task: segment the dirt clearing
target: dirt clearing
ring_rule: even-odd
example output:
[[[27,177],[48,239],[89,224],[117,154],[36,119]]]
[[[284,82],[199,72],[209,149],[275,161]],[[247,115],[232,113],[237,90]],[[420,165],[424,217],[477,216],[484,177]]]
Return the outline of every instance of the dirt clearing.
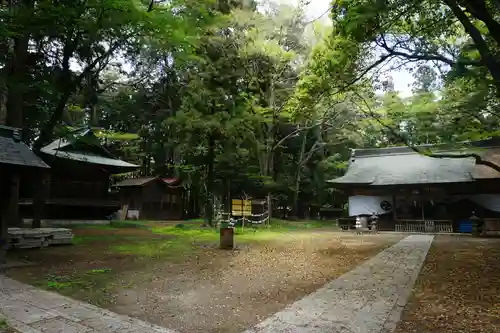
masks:
[[[449,333],[500,332],[500,239],[484,239],[468,237],[436,236],[414,288],[414,293],[405,309],[402,319],[397,328],[396,333]]]
[[[233,251],[217,250],[217,233],[212,231],[188,230],[177,230],[173,227],[162,227],[155,229],[122,229],[104,228],[76,230],[77,237],[75,246],[21,252],[30,259],[39,263],[35,266],[9,270],[9,275],[19,280],[45,288],[59,291],[63,294],[108,308],[119,313],[125,314],[182,332],[240,332],[253,325],[351,269],[401,239],[401,235],[380,234],[359,236],[327,229],[287,230],[249,232],[236,236],[237,249]]]

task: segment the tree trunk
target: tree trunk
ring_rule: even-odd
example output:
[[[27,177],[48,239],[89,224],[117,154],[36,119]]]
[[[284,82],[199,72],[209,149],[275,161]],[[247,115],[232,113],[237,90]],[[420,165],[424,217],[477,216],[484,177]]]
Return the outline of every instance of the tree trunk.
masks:
[[[38,138],[33,145],[33,149],[37,154],[43,146],[49,142],[52,138],[53,133],[56,126],[61,120],[68,101],[72,93],[73,92],[66,87],[66,91],[64,91],[60,97],[56,107],[50,117],[48,122],[42,127],[40,134]]]
[[[17,40],[15,46],[15,54],[9,65],[10,69],[7,78],[7,96],[6,107],[7,111],[6,118],[6,124],[9,126],[21,128],[23,121],[23,109],[25,90],[28,84],[25,80],[25,65],[18,62],[24,62],[26,57],[27,40]],[[25,47],[23,54],[23,47]]]
[[[35,142],[33,146],[33,150],[38,153],[42,147],[52,139],[54,129],[61,120],[68,101],[78,85],[80,84],[83,77],[83,74],[76,79],[72,79],[72,72],[70,68],[70,61],[79,43],[80,38],[80,34],[76,32],[76,36],[73,36],[74,31],[70,31],[66,40],[63,51],[62,67],[57,76],[57,86],[60,93],[58,101],[49,119],[41,129],[40,134]],[[84,71],[88,71],[87,67]]]
[[[6,109],[6,125],[18,128],[22,128],[23,124],[23,109],[25,92],[28,85],[27,75],[28,71],[26,61],[28,53],[28,46],[30,35],[28,31],[18,32],[20,35],[13,38],[13,47],[10,53],[9,59],[6,65],[7,74],[6,83],[7,92]],[[18,206],[19,200],[19,193],[20,179],[18,173],[13,173],[11,182],[9,188],[10,193],[7,211],[7,223],[17,226],[22,226],[22,220],[20,219]],[[15,10],[18,5],[20,10],[26,10],[33,7],[32,0],[25,0],[11,8]]]
[[[269,193],[266,199],[267,200],[268,212],[268,225],[272,224],[271,223],[272,214],[273,210],[272,202],[272,198],[270,194]]]
[[[226,186],[226,199],[224,205],[225,206],[224,209],[225,213],[229,214],[230,217],[232,208],[231,187],[231,181],[229,178],[225,180]]]
[[[293,197],[292,208],[292,216],[294,217],[298,217],[298,205],[300,189],[301,174],[306,146],[307,140],[307,131],[303,132],[302,140],[297,163],[297,167],[295,180]]]
[[[214,170],[215,156],[215,139],[212,133],[209,138],[208,147],[207,163],[208,167],[206,182],[206,191],[205,214],[205,220],[209,226],[213,226],[214,204],[214,188],[215,174]]]
[[[18,31],[12,39],[12,46],[9,51],[8,60],[6,65],[7,75],[6,81],[7,93],[7,101],[6,105],[7,109],[6,124],[13,127],[22,127],[24,98],[29,83],[27,75],[28,71],[27,59],[28,53],[28,46],[30,35],[28,31]],[[14,6],[12,4],[13,16],[17,10],[22,11],[26,11],[34,6],[32,0],[24,0]]]

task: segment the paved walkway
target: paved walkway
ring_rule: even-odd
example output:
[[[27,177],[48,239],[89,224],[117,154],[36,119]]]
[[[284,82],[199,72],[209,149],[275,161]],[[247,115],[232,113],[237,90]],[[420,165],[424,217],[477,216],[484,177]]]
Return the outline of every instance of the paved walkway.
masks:
[[[314,332],[335,333],[388,333],[393,332],[410,295],[414,284],[432,242],[434,236],[422,235],[411,235],[367,261],[353,270],[345,274],[264,321],[243,333],[310,333]]]
[[[411,235],[349,272],[300,300],[244,333],[310,333],[314,332],[337,333],[388,333],[394,330],[434,237],[422,235]],[[136,333],[176,333],[175,331],[157,326],[129,317],[116,314],[60,295],[35,288],[0,275],[0,314],[7,316],[10,325],[23,333]]]
[[[7,317],[9,325],[23,333],[109,333],[133,333],[137,332],[144,333],[175,333],[175,331],[156,326],[127,316],[122,316],[106,310],[53,293],[41,290],[0,275],[0,313]]]

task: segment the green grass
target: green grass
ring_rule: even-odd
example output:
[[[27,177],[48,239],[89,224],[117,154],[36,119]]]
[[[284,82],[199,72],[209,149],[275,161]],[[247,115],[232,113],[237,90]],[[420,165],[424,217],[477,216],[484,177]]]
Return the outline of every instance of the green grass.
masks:
[[[8,329],[9,327],[7,323],[7,319],[1,315],[0,316],[0,332],[2,332]]]
[[[152,223],[150,221],[136,220],[127,220],[125,221],[111,221],[109,226],[112,228],[149,228],[148,223]]]
[[[100,274],[107,273],[112,271],[112,269],[108,268],[101,268],[99,269],[93,269],[88,271],[87,274]]]
[[[162,258],[170,257],[171,258],[180,258],[187,254],[193,252],[194,248],[190,244],[183,241],[173,240],[153,240],[149,241],[133,242],[128,243],[112,245],[109,250],[114,253],[136,256],[143,259]]]
[[[112,245],[109,250],[118,253],[152,258],[163,257],[181,257],[197,250],[200,244],[215,243],[218,239],[219,235],[218,230],[209,228],[202,229],[197,225],[184,225],[180,227],[169,225],[171,226],[157,227],[151,228],[151,232],[157,235],[166,236],[164,238],[140,240],[120,244]]]
[[[164,236],[164,238],[149,238],[142,236],[125,236],[112,233],[108,234],[87,236],[74,236],[74,244],[78,245],[96,242],[104,242],[109,243],[108,252],[136,256],[141,258],[180,257],[191,254],[205,245],[217,245],[219,240],[219,230],[215,228],[202,228],[203,220],[198,219],[168,225],[153,224],[147,221],[114,221],[109,225],[84,226],[80,228],[90,228],[113,231],[122,228],[148,228],[152,234]],[[262,225],[239,227],[235,229],[235,240],[237,244],[267,241],[271,241],[283,237],[285,233],[297,230],[328,228],[335,228],[337,223],[329,221],[292,221],[273,219],[270,226]]]
[[[85,290],[95,289],[97,287],[101,287],[106,284],[109,279],[112,272],[111,268],[100,268],[98,269],[93,269],[79,274],[76,272],[70,275],[60,275],[51,273],[47,275],[41,280],[36,283],[40,286],[59,291],[68,289]]]
[[[114,277],[116,272],[109,268],[99,268],[81,272],[75,271],[68,275],[49,273],[41,279],[34,281],[34,285],[44,289],[53,290],[65,295],[73,297],[78,294],[86,300],[97,305],[102,305],[108,302],[111,291],[116,283]]]
[[[306,229],[329,228],[337,228],[337,224],[336,221],[330,221],[308,220],[303,220],[295,221],[276,219],[271,219],[271,229],[285,229],[289,230]]]
[[[114,243],[119,242],[128,242],[139,241],[144,240],[144,237],[138,236],[129,236],[115,235],[111,234],[109,235],[103,235],[81,236],[77,236],[79,235],[73,237],[73,245],[79,245],[88,244],[96,242]]]
[[[45,289],[54,290],[66,295],[84,299],[98,305],[104,305],[110,298],[111,292],[120,280],[116,278],[121,269],[135,269],[132,267],[147,267],[152,262],[160,260],[171,262],[183,261],[186,257],[204,251],[208,248],[217,249],[219,244],[219,229],[206,227],[202,228],[203,220],[193,220],[186,222],[181,221],[176,224],[164,224],[145,221],[114,221],[109,225],[94,225],[72,226],[71,229],[96,229],[106,231],[95,235],[75,236],[73,240],[75,245],[88,247],[99,246],[99,250],[90,252],[89,259],[103,259],[103,266],[109,265],[114,268],[102,267],[87,267],[68,272],[54,271],[33,281],[34,284]],[[295,231],[302,231],[334,227],[336,223],[317,221],[289,221],[273,219],[270,226],[260,225],[254,228],[250,226],[235,229],[235,245],[264,243],[276,240],[285,240],[296,235]],[[115,254],[126,256],[122,266],[118,269],[110,261],[107,265],[105,260],[115,260]],[[141,231],[136,237],[133,232],[119,233],[122,228],[134,229],[139,228],[147,228],[151,233]],[[103,253],[103,258],[99,258],[99,253]]]

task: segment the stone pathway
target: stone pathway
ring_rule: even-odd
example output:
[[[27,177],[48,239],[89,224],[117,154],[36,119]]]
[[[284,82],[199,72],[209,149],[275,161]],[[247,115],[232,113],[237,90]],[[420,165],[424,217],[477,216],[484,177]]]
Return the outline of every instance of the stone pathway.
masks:
[[[243,333],[310,333],[314,332],[337,333],[391,333],[395,328],[432,242],[434,236],[422,235],[411,235],[354,269],[250,329]],[[15,281],[0,274],[0,314],[7,316],[9,325],[23,333],[135,333],[176,333],[175,331],[157,326],[126,316],[119,315],[109,311]]]
[[[356,268],[279,312],[243,333],[310,333],[314,332],[335,333],[389,333],[394,331],[399,320],[402,311],[407,302],[433,239],[431,235],[410,235],[395,245],[385,250]]]
[[[175,331],[156,326],[130,317],[119,315],[109,311],[56,294],[35,288],[0,275],[0,313],[6,316],[9,325],[22,333],[115,333],[133,333],[137,332],[144,333],[175,333]]]

